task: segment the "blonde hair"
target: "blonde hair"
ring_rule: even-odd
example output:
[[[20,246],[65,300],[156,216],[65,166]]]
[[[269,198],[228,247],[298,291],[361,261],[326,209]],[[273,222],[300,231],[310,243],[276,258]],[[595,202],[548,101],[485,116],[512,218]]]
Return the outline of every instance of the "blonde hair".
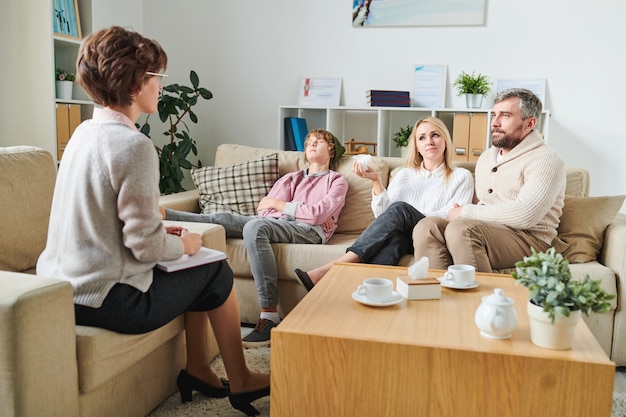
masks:
[[[417,151],[416,140],[416,133],[419,126],[424,123],[430,123],[441,133],[445,140],[446,145],[444,152],[444,171],[446,182],[448,181],[454,170],[451,159],[452,145],[451,136],[447,127],[439,118],[429,116],[419,119],[415,124],[409,138],[408,150],[408,154],[406,162],[406,166],[410,168],[416,169],[420,168],[424,159],[422,155]]]

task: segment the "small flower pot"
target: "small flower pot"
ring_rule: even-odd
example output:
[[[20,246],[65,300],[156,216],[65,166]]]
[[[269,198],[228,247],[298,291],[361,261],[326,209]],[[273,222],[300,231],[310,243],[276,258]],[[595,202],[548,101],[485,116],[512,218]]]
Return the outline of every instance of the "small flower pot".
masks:
[[[474,108],[481,108],[484,95],[480,94],[465,94],[466,103],[466,107],[471,109]]]
[[[56,80],[56,96],[58,99],[71,100],[73,91],[73,81],[62,81]]]
[[[566,350],[571,349],[576,326],[581,317],[581,311],[571,311],[569,318],[561,315],[556,315],[554,323],[550,319],[547,312],[543,311],[543,308],[528,301],[527,308],[530,321],[530,330],[531,342],[536,345],[543,348],[558,350]]]

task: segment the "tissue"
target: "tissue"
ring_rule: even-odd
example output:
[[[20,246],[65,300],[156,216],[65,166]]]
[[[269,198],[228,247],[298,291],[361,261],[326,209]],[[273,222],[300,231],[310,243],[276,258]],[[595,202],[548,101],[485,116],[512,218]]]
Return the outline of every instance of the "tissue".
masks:
[[[367,154],[359,154],[361,155],[356,155],[352,157],[357,160],[361,166],[361,167],[364,171],[368,169],[368,165],[371,158],[371,155]]]
[[[396,282],[396,289],[403,297],[409,300],[418,300],[441,299],[441,284],[436,278],[428,277],[428,273],[429,263],[427,257],[423,257],[408,268],[408,275],[398,275]]]
[[[419,279],[423,279],[427,277],[428,270],[429,266],[429,262],[427,257],[422,257],[411,265],[408,269],[408,274],[413,280]]]

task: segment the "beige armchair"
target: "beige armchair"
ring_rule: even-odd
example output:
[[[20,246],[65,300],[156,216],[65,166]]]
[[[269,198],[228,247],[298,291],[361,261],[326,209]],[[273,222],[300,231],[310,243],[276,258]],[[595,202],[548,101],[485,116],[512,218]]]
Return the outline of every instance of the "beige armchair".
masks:
[[[68,282],[56,278],[33,275],[37,259],[46,242],[48,218],[56,173],[55,161],[47,151],[31,147],[0,148],[0,262],[0,415],[5,417],[60,416],[144,416],[174,392],[176,377],[185,362],[184,337],[184,320],[181,316],[154,332],[138,335],[125,335],[98,328],[75,325],[72,288]],[[225,235],[222,226],[179,222],[191,231],[202,233],[204,245],[225,251]],[[213,357],[218,353],[217,344],[210,330],[209,344]]]

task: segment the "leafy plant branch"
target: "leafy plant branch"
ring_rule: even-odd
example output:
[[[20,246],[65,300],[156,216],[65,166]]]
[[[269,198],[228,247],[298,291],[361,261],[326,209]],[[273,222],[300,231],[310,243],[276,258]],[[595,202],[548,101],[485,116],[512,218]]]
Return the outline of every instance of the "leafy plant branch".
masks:
[[[159,120],[164,123],[169,122],[169,129],[162,134],[169,137],[169,142],[162,147],[155,145],[160,163],[160,176],[159,185],[161,194],[169,194],[184,191],[182,184],[184,177],[183,169],[188,170],[202,166],[201,160],[197,160],[197,165],[192,164],[187,158],[190,152],[197,156],[196,142],[189,134],[189,127],[185,120],[187,116],[191,122],[198,123],[198,118],[192,107],[196,105],[200,98],[208,100],[214,96],[208,89],[199,86],[199,78],[196,72],[192,70],[190,76],[191,87],[175,84],[164,86],[158,105]],[[150,137],[149,115],[145,122],[140,128],[141,132]]]

